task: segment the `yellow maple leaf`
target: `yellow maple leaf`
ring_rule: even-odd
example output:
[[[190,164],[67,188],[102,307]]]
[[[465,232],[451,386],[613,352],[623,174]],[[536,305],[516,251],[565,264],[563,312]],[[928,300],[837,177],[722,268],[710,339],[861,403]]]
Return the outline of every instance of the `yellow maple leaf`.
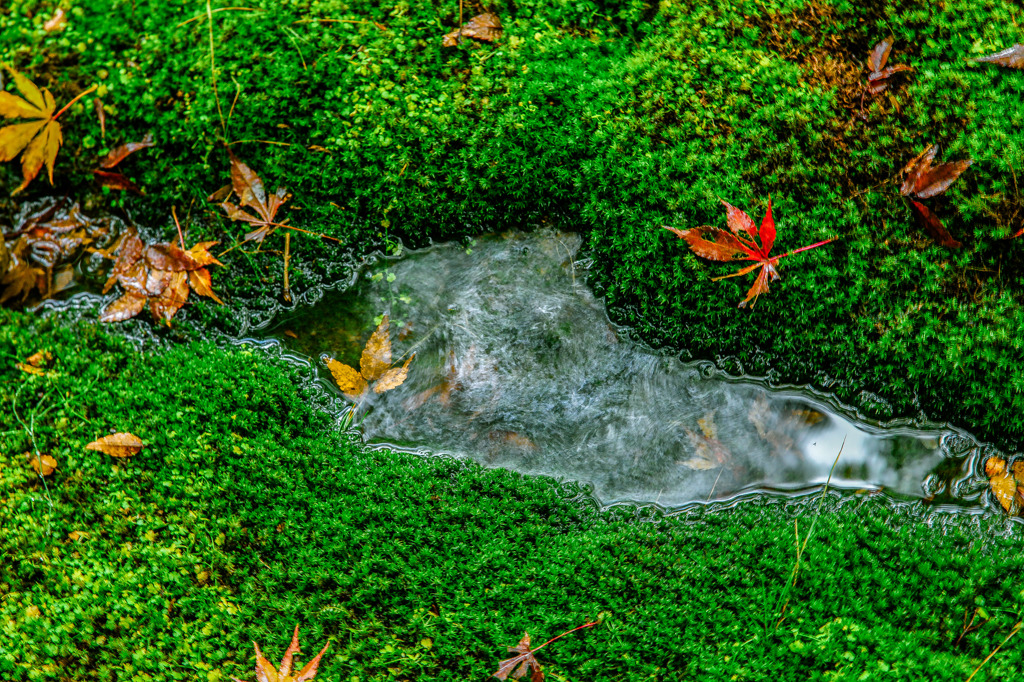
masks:
[[[41,89],[7,64],[3,65],[11,75],[16,86],[22,97],[0,90],[0,116],[9,119],[28,119],[23,122],[0,128],[0,162],[10,161],[21,153],[23,183],[11,193],[19,193],[37,176],[42,167],[46,165],[51,186],[53,182],[53,166],[58,151],[63,142],[62,130],[57,120],[75,101],[96,89],[96,85],[78,95],[62,109],[55,113],[56,103],[48,88]]]
[[[347,398],[356,401],[365,393],[370,386],[369,382],[374,381],[373,391],[379,394],[397,387],[405,381],[408,373],[408,366],[414,356],[410,356],[401,367],[392,367],[392,356],[389,332],[389,316],[385,314],[363,349],[360,360],[360,371],[332,358],[327,360],[327,365],[340,389]]]

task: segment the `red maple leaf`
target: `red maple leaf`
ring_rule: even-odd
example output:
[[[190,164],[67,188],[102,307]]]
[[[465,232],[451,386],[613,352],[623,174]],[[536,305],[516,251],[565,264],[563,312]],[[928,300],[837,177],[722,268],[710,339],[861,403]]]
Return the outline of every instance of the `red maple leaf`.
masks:
[[[835,237],[793,250],[774,257],[769,256],[777,234],[769,198],[767,210],[759,229],[746,213],[723,201],[727,211],[727,223],[732,232],[709,226],[701,226],[686,231],[667,226],[662,226],[685,240],[693,252],[701,257],[716,261],[737,261],[748,260],[756,262],[734,273],[711,279],[714,281],[747,274],[760,267],[760,272],[744,300],[740,302],[738,307],[744,307],[752,300],[751,308],[760,294],[768,292],[770,282],[780,279],[776,266],[780,258],[821,246],[835,240]]]

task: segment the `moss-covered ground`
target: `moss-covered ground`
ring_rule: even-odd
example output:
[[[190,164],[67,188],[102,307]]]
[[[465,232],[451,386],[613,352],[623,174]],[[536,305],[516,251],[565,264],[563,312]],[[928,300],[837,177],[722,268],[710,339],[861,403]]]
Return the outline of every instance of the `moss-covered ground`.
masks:
[[[1018,537],[1004,534],[1003,520],[920,516],[871,497],[839,503],[830,496],[818,517],[818,499],[740,504],[729,513],[704,510],[677,517],[629,507],[597,511],[576,488],[446,460],[364,450],[339,432],[299,388],[295,369],[262,354],[192,343],[157,352],[143,351],[88,324],[33,323],[26,315],[3,312],[0,316],[0,419],[1,424],[0,675],[4,680],[225,680],[229,674],[251,680],[252,638],[277,659],[298,622],[306,658],[331,640],[318,680],[485,680],[525,630],[538,642],[595,617],[603,624],[557,642],[538,656],[554,680],[795,680],[964,680],[1024,615]],[[83,446],[112,430],[132,430],[148,444],[139,455],[121,461]],[[1024,662],[1024,649],[1012,638],[976,679],[1014,679]],[[55,358],[45,377],[12,368],[23,349],[46,350]],[[25,454],[37,452],[53,455],[60,468],[44,481],[31,469]],[[818,518],[792,588],[796,525],[803,538]],[[960,637],[971,618],[983,627]]]
[[[1023,10],[1012,0],[815,0],[496,2],[506,32],[499,43],[442,48],[440,36],[458,25],[458,3],[348,0],[12,0],[0,6],[0,58],[54,92],[59,105],[95,83],[107,113],[105,140],[89,98],[68,112],[52,190],[40,177],[17,202],[55,192],[83,199],[94,209],[121,211],[172,239],[171,206],[183,216],[190,237],[236,242],[245,231],[205,199],[229,179],[225,141],[273,187],[284,184],[296,195],[281,212],[293,224],[342,241],[294,236],[292,284],[301,293],[337,275],[350,253],[363,254],[397,239],[411,245],[548,221],[586,233],[596,283],[616,316],[647,341],[780,383],[814,384],[880,418],[926,413],[1013,448],[1024,445],[1022,350],[1024,335],[1024,240],[1006,241],[1024,218],[1017,175],[1024,169],[1024,73],[968,61],[1022,41]],[[340,433],[297,386],[294,370],[261,354],[218,349],[195,340],[144,352],[88,323],[67,326],[5,311],[0,318],[0,629],[0,675],[3,679],[136,680],[249,678],[251,638],[279,657],[294,623],[301,622],[306,657],[330,638],[321,679],[484,679],[526,629],[537,642],[601,614],[603,625],[562,639],[540,655],[553,679],[965,679],[1022,617],[1019,538],[1000,535],[1002,520],[924,520],[871,498],[841,505],[829,497],[792,588],[795,518],[803,535],[815,514],[814,503],[752,503],[668,519],[651,510],[594,510],[574,489],[446,461],[364,450]],[[735,309],[750,281],[709,281],[732,268],[700,261],[661,226],[725,225],[721,197],[759,217],[771,195],[779,228],[778,252],[834,236],[838,242],[782,261],[782,280],[749,311]],[[191,305],[181,317],[230,328],[241,309],[267,306],[280,292],[283,238],[273,234],[260,254],[237,248],[213,277],[229,306]],[[906,162],[933,141],[944,159],[974,158],[974,166],[932,206],[964,248],[939,248],[919,229],[893,180]],[[99,192],[88,173],[110,146],[149,134],[158,144],[123,164],[145,197]],[[889,62],[915,66],[858,114],[870,47],[890,34],[896,43]],[[82,446],[113,429],[137,432],[149,446],[132,460],[115,461]],[[974,679],[1013,679],[1022,666],[1020,640],[1013,638]],[[42,348],[57,357],[50,375],[34,378],[12,365]],[[44,483],[30,467],[23,452],[56,456],[61,468]],[[17,163],[0,168],[0,188],[17,187]],[[58,6],[70,17],[62,31],[43,28]]]

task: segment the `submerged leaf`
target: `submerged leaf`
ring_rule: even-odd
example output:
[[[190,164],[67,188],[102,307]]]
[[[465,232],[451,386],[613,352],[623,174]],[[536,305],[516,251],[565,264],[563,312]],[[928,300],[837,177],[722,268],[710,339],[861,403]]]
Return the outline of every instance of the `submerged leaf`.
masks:
[[[378,326],[367,342],[360,359],[360,369],[363,377],[368,381],[372,381],[381,377],[391,366],[391,347],[389,335],[389,318],[386,313]]]
[[[131,456],[138,453],[144,446],[143,442],[136,436],[130,433],[122,432],[110,435],[96,440],[86,445],[86,449],[99,451],[114,457],[121,458]]]
[[[333,376],[339,388],[345,396],[354,401],[356,400],[366,391],[368,384],[359,371],[345,364],[332,359],[327,359],[327,365]]]
[[[376,383],[373,389],[375,393],[379,394],[397,387],[405,381],[408,371],[408,366],[415,355],[411,355],[400,368],[392,368],[386,371]]]

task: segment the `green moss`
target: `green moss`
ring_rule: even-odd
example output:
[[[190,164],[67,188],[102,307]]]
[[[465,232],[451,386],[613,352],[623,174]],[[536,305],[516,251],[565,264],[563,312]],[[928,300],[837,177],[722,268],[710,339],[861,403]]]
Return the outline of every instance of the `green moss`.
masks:
[[[6,427],[0,434],[3,533],[0,537],[0,671],[5,679],[164,680],[249,678],[252,638],[275,657],[299,623],[306,657],[331,640],[319,678],[351,680],[484,678],[526,630],[538,641],[598,616],[603,625],[554,644],[541,659],[552,676],[592,680],[728,678],[755,680],[854,679],[886,672],[897,679],[964,680],[1021,617],[1024,595],[1017,580],[1019,538],[996,518],[930,516],[919,507],[896,509],[879,500],[828,498],[792,589],[794,521],[806,535],[817,507],[812,500],[743,503],[729,510],[700,509],[674,518],[649,508],[595,509],[576,487],[444,459],[362,450],[316,409],[293,368],[265,354],[186,343],[161,353],[138,349],[89,325],[70,326],[0,311],[0,414]],[[91,439],[119,430],[135,432],[147,445],[140,454],[122,461],[83,448]],[[1021,647],[1008,646],[985,666],[991,678],[1010,678],[1022,665]],[[45,377],[14,370],[11,360],[45,348],[55,357]],[[43,483],[21,453],[36,450],[57,458],[59,470]],[[980,607],[993,619],[960,639],[965,616]]]

